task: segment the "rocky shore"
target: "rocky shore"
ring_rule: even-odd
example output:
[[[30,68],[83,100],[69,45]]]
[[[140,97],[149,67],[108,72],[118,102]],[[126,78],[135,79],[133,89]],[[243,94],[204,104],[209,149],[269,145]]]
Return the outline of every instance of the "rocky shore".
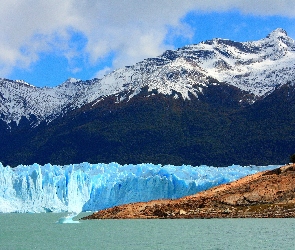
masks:
[[[196,218],[288,218],[295,217],[295,164],[284,166],[274,170],[261,172],[250,176],[247,176],[232,183],[221,185],[205,191],[175,200],[160,200],[128,204],[99,211],[81,219],[169,219],[174,219],[185,218],[189,219]]]

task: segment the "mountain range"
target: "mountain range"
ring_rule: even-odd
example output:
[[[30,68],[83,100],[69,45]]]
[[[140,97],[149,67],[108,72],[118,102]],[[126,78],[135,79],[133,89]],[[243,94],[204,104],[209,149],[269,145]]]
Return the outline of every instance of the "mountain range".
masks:
[[[234,164],[248,165],[285,164],[294,150],[295,111],[295,41],[282,29],[276,29],[263,39],[249,42],[239,42],[223,39],[215,39],[173,50],[165,51],[162,55],[116,70],[100,79],[84,81],[72,78],[54,88],[39,88],[20,80],[0,79],[0,162],[11,165],[39,163],[66,164],[86,161],[95,163],[99,162],[138,163],[148,162],[158,164],[180,164],[224,166]]]

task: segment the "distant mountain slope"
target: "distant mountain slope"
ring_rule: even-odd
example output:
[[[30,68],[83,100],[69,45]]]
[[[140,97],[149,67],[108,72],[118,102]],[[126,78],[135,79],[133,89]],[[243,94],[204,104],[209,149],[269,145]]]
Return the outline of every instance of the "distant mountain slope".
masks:
[[[70,79],[56,88],[37,88],[21,81],[12,81],[4,79],[0,80],[0,161],[9,165],[41,163],[66,164],[87,161],[93,163],[101,162],[136,163],[146,162],[177,165],[181,164],[227,166],[233,164],[249,165],[285,164],[295,149],[295,89],[294,85],[295,43],[283,29],[277,29],[260,41],[240,43],[221,39],[215,39],[173,51],[167,51],[158,57],[145,60],[132,66],[116,70],[103,78],[86,81]]]
[[[176,99],[172,96],[158,95],[147,97],[143,95],[138,95],[130,100],[117,103],[115,96],[109,97],[93,106],[89,104],[70,112],[65,116],[57,118],[49,124],[43,123],[33,130],[28,130],[22,123],[12,131],[6,133],[7,143],[4,138],[0,147],[0,161],[10,165],[39,163],[66,164],[87,161],[92,163],[103,162],[107,163],[115,161],[121,164],[130,163],[141,163],[145,162],[177,165],[188,164],[196,166],[202,164],[217,166],[227,166],[233,164],[247,165],[251,164],[262,165],[287,163],[295,147],[295,93],[293,84],[289,84],[281,87],[265,98],[247,106],[241,106],[240,99],[246,94],[233,86],[223,85],[218,88],[207,88],[201,100],[195,98],[190,100]]]

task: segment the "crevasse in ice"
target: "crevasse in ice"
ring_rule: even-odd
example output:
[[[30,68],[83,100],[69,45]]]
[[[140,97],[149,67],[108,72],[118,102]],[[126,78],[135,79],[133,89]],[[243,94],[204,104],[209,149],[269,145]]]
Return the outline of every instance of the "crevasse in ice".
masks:
[[[149,164],[127,165],[121,165],[117,163],[103,164],[95,164],[85,163],[62,166],[47,164],[43,166],[36,164],[25,166],[21,165],[15,168],[5,167],[0,163],[0,212],[4,213],[15,212],[68,212],[95,211],[122,204],[141,201],[147,201],[155,199],[170,198],[178,198],[204,190],[220,184],[226,183],[256,172],[268,169],[272,169],[279,166],[270,166],[260,167],[252,166],[244,167],[235,165],[224,168],[219,168],[204,166],[195,167],[183,165],[184,166],[175,166],[169,165],[165,166]]]

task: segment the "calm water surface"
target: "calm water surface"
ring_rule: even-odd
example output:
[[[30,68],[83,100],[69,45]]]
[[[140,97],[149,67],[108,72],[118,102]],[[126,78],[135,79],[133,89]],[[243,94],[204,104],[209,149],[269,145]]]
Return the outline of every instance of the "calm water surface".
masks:
[[[73,224],[59,224],[55,222],[66,214],[58,214],[51,213],[47,214],[0,214],[0,250],[13,249],[105,249],[200,249],[289,249],[295,250],[295,219],[228,219],[186,220],[105,220],[83,221]],[[80,214],[79,217],[85,216],[85,214]]]

